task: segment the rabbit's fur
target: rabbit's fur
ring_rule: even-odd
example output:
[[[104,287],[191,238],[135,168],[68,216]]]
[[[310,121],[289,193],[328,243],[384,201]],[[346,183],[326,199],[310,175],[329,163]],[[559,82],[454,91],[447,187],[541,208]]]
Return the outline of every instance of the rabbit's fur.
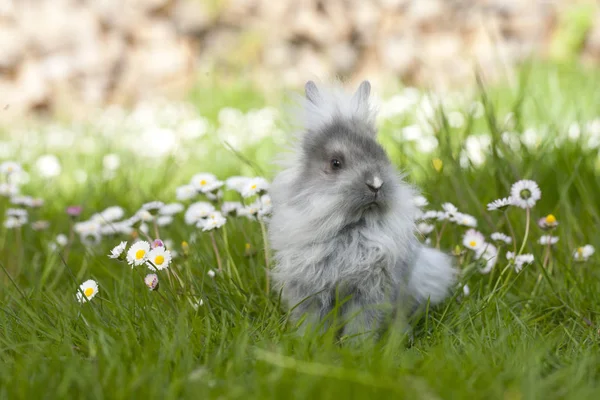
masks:
[[[312,81],[305,84],[306,98],[303,102],[303,129],[293,149],[294,154],[285,161],[283,170],[277,175],[270,189],[274,209],[269,222],[270,242],[275,253],[276,264],[272,272],[276,290],[280,290],[284,300],[297,318],[307,313],[306,321],[319,322],[332,311],[337,300],[344,300],[338,310],[346,321],[343,334],[362,333],[380,328],[386,317],[397,311],[405,312],[422,302],[440,303],[448,295],[457,275],[449,257],[438,251],[421,245],[415,237],[414,220],[417,211],[414,201],[417,192],[406,183],[390,162],[384,150],[376,141],[375,114],[369,103],[370,85],[366,80],[352,97],[337,89],[319,89]]]

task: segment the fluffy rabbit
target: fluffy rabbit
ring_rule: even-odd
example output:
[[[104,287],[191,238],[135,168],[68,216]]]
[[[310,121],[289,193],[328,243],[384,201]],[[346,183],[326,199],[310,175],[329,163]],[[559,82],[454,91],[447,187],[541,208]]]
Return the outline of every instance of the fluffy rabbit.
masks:
[[[406,312],[422,302],[439,303],[448,295],[457,275],[449,257],[438,251],[421,245],[415,237],[414,217],[417,211],[414,204],[415,190],[405,182],[390,162],[385,152],[376,140],[375,114],[369,103],[370,84],[365,80],[352,97],[339,89],[320,89],[310,80],[306,85],[302,119],[303,129],[293,149],[294,154],[283,161],[283,170],[276,176],[270,190],[274,209],[269,224],[269,234],[276,261],[272,274],[276,290],[281,291],[284,300],[297,318],[307,313],[306,322],[321,322],[335,306],[336,300],[344,300],[337,311],[346,321],[342,334],[351,335],[377,330],[393,312]]]

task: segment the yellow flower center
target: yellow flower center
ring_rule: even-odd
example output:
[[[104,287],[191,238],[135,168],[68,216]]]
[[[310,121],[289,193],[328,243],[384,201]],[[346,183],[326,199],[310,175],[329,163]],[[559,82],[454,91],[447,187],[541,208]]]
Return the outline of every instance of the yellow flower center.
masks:
[[[207,181],[203,179],[200,181],[200,185],[203,186],[207,184]]]
[[[546,216],[545,221],[548,224],[554,224],[556,221],[556,217],[554,215],[550,214]]]
[[[137,250],[135,254],[136,259],[138,260],[142,259],[145,255],[145,250],[141,249],[139,250]]]
[[[257,188],[257,186],[258,185],[254,184],[251,186],[251,190],[252,188],[253,190]]]
[[[245,248],[247,251],[250,250],[251,247],[249,243],[246,243],[245,246]]]
[[[476,245],[476,241],[470,241],[469,244],[471,247],[475,247]]]
[[[581,257],[583,256],[583,247],[579,247],[577,250],[578,255]]]
[[[432,161],[433,166],[436,171],[439,172],[442,170],[443,166],[443,162],[442,160],[438,158],[434,158]]]
[[[93,294],[94,290],[94,289],[90,287],[85,289],[84,293],[86,297],[90,297]]]
[[[165,260],[163,256],[162,255],[158,255],[157,257],[156,255],[154,262],[155,260],[155,264],[160,265],[162,265],[163,264]]]

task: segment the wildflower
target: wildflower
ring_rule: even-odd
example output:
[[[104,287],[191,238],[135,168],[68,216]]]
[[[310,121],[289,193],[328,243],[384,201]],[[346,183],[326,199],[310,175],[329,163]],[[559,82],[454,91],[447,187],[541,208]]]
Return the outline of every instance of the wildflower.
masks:
[[[258,215],[262,217],[271,214],[272,210],[272,204],[271,197],[267,194],[261,196],[259,200],[260,204],[260,208],[258,212]]]
[[[453,217],[458,211],[457,207],[455,206],[451,203],[447,202],[447,203],[442,204],[442,208],[445,213],[445,215],[449,218]]]
[[[172,259],[172,255],[171,255],[170,251],[166,250],[164,246],[159,246],[152,249],[148,254],[147,260],[149,268],[152,270],[162,270],[168,267]]]
[[[58,234],[55,239],[56,243],[62,247],[66,246],[68,243],[68,239],[66,235],[62,234]]]
[[[559,237],[552,236],[548,235],[544,235],[539,238],[538,243],[541,245],[548,245],[548,244],[552,245],[556,244],[559,240]]]
[[[243,205],[239,202],[232,202],[226,201],[228,202],[224,202],[221,208],[221,211],[224,216],[228,215],[233,212],[235,212],[239,209],[243,207]]]
[[[33,208],[39,208],[43,206],[44,202],[44,200],[40,198],[32,198],[29,206]]]
[[[477,226],[477,222],[476,218],[470,215],[462,213],[455,213],[453,218],[452,219],[453,221],[459,225],[470,227],[474,227],[473,228]]]
[[[425,221],[430,220],[437,219],[438,213],[437,211],[432,210],[428,210],[419,217],[419,220]]]
[[[177,200],[182,201],[189,200],[195,197],[198,193],[194,186],[190,185],[185,185],[176,188],[176,196]]]
[[[0,196],[9,197],[10,197],[14,196],[18,194],[19,190],[18,186],[8,183],[0,183]]]
[[[152,213],[149,211],[144,209],[140,209],[136,214],[136,215],[142,223],[143,222],[149,222],[153,221],[154,217]]]
[[[190,205],[187,210],[184,217],[186,224],[190,225],[194,225],[198,223],[202,218],[206,218],[211,212],[215,211],[215,207],[211,204],[207,202],[197,202]]]
[[[160,201],[154,201],[143,204],[141,208],[141,211],[146,211],[150,213],[152,215],[156,215],[159,211],[164,205],[164,203]]]
[[[32,223],[32,229],[36,231],[39,231],[44,230],[49,228],[50,224],[48,221],[44,220],[39,220]]]
[[[545,230],[549,230],[553,229],[558,226],[558,222],[555,216],[551,214],[548,215],[538,220],[538,225],[541,229]]]
[[[218,180],[215,175],[208,173],[200,173],[193,176],[190,183],[198,192],[207,193],[213,192],[223,186],[223,182]]]
[[[164,242],[160,239],[156,239],[152,242],[151,247],[153,249],[159,247],[166,247]]]
[[[98,293],[98,285],[96,281],[92,280],[88,280],[80,285],[80,291],[77,292],[77,300],[82,303],[89,301]]]
[[[68,208],[67,206],[66,212],[68,215],[74,218],[78,217],[81,213],[83,208],[80,206],[69,206]]]
[[[265,178],[257,177],[256,178],[252,178],[247,181],[242,188],[241,193],[244,198],[247,198],[260,193],[269,189],[269,185]]]
[[[28,217],[28,215],[27,211],[23,209],[10,208],[6,210],[6,215],[9,217],[13,217],[21,219],[27,221]]]
[[[579,262],[584,262],[586,261],[594,254],[595,250],[593,246],[588,244],[587,245],[580,247],[576,249],[573,255],[574,259]]]
[[[507,260],[513,260],[514,258],[514,252],[508,251],[507,250],[506,256]]]
[[[433,231],[434,227],[435,226],[425,223],[422,222],[417,225],[417,231],[422,235],[425,237],[426,237]]]
[[[243,189],[250,178],[246,177],[238,176],[234,176],[229,178],[225,180],[225,185],[227,189],[236,191],[240,193],[244,190]]]
[[[24,223],[21,219],[14,217],[7,217],[7,218],[4,222],[4,226],[8,229],[18,228],[22,226],[27,222],[25,221]]]
[[[515,263],[515,271],[518,273],[522,270],[524,266],[532,264],[534,261],[534,256],[531,254],[524,254],[516,256],[516,257],[514,261]]]
[[[185,207],[180,203],[170,203],[161,207],[159,211],[159,215],[167,216],[171,216],[174,215],[183,211]]]
[[[164,215],[163,216],[159,216],[156,221],[157,225],[163,227],[161,226],[166,226],[170,225],[173,221],[173,217],[172,216]]]
[[[444,221],[449,219],[449,215],[446,212],[442,211],[436,211],[436,219],[439,221]]]
[[[464,296],[469,296],[470,292],[469,286],[466,283],[463,287],[463,292]]]
[[[541,192],[536,182],[529,180],[520,180],[514,184],[511,188],[511,198],[513,205],[526,209],[532,208],[541,197]]]
[[[21,165],[13,161],[5,161],[0,164],[0,174],[7,176],[13,174],[19,173],[23,170],[22,169]]]
[[[100,218],[104,221],[109,222],[115,221],[124,217],[124,211],[121,207],[117,206],[113,206],[107,208],[99,214]]]
[[[473,229],[469,229],[463,237],[463,245],[467,248],[476,252],[481,249],[482,249],[485,244],[485,239],[483,235],[479,232]]]
[[[121,259],[124,254],[125,249],[127,245],[127,241],[122,241],[119,245],[115,246],[111,251],[111,254],[108,255],[109,258],[116,259]]]
[[[158,276],[155,274],[147,274],[145,278],[144,277],[144,282],[148,288],[152,291],[152,290],[156,290],[158,287]]]
[[[118,155],[116,154],[110,153],[112,154],[106,154],[103,158],[103,166],[105,170],[113,172],[119,168],[120,164],[120,159]]]
[[[507,244],[511,244],[512,243],[512,239],[511,237],[499,232],[495,232],[490,235],[491,239],[497,242],[502,242]]]
[[[498,210],[502,211],[509,207],[511,204],[512,206],[512,201],[510,197],[508,198],[503,198],[495,200],[490,203],[487,204],[487,210],[490,211]]]
[[[34,201],[33,197],[29,196],[12,196],[10,200],[13,205],[29,207],[33,207]]]
[[[226,222],[226,218],[222,216],[221,212],[215,211],[209,214],[207,218],[198,222],[197,227],[202,228],[203,231],[207,231],[219,228],[223,226]]]
[[[207,273],[209,277],[214,278],[216,274],[214,270],[213,271],[212,269],[207,272]]]
[[[184,256],[188,256],[189,254],[189,244],[185,241],[184,240],[181,244],[182,250],[184,254]]]
[[[222,198],[223,196],[223,191],[221,190],[219,190],[215,192],[209,192],[205,193],[205,194],[207,198],[208,199],[212,201],[216,201]]]
[[[60,163],[58,159],[55,155],[48,154],[42,156],[38,158],[36,162],[36,166],[41,176],[47,178],[52,178],[60,175],[62,169]]]
[[[88,236],[95,236],[100,234],[100,230],[101,226],[97,221],[91,220],[87,220],[89,221],[84,221],[76,223],[73,228],[75,232],[79,234],[83,241]]]
[[[240,216],[244,216],[250,219],[252,219],[259,213],[261,206],[260,201],[256,201],[251,204],[237,210],[237,215]]]
[[[432,164],[434,168],[437,172],[440,172],[442,170],[443,166],[443,161],[439,158],[435,158],[432,160]]]
[[[148,254],[150,250],[150,244],[145,241],[139,241],[132,245],[127,253],[127,263],[133,266],[137,266],[143,264],[147,260]]]
[[[426,207],[429,204],[427,199],[423,196],[416,196],[413,200],[414,205],[420,208]]]
[[[486,274],[490,272],[496,264],[498,257],[498,250],[494,245],[486,243],[476,252],[476,259],[481,260],[485,262],[485,267],[480,270],[481,274]]]
[[[457,111],[453,111],[448,114],[448,124],[453,128],[459,128],[463,126],[465,122],[465,118],[462,113]]]

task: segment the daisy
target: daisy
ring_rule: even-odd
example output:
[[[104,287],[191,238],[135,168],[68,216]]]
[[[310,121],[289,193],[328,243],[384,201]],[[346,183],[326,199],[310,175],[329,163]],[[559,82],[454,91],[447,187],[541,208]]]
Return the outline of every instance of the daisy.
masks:
[[[207,217],[211,212],[215,211],[215,207],[211,204],[207,202],[197,202],[190,205],[187,210],[184,217],[186,224],[190,225],[194,225],[198,223],[201,219]]]
[[[34,199],[30,196],[12,196],[10,200],[13,205],[29,207],[33,206]]]
[[[144,209],[140,209],[136,214],[140,221],[145,222],[149,222],[153,221],[154,217],[152,213],[149,211]]]
[[[418,207],[418,208],[422,208],[427,206],[429,204],[427,199],[423,196],[416,196],[413,200],[414,205]]]
[[[258,213],[259,216],[263,216],[270,215],[272,211],[272,204],[271,197],[267,194],[265,194],[260,197],[259,201],[261,205],[259,210]]]
[[[127,263],[133,266],[137,266],[143,264],[147,260],[148,254],[150,250],[150,244],[145,241],[138,241],[132,245],[127,253]]]
[[[166,226],[170,225],[173,221],[173,217],[168,215],[162,215],[164,216],[159,216],[156,221],[157,225],[163,227],[161,226]]]
[[[48,221],[44,220],[36,220],[38,221],[32,222],[32,229],[36,231],[39,231],[48,229],[50,227],[50,223]]]
[[[449,218],[453,217],[458,211],[457,207],[455,206],[451,203],[447,202],[447,203],[442,204],[442,208],[445,213],[446,217]]]
[[[485,239],[483,234],[473,229],[470,229],[464,234],[463,239],[463,245],[467,248],[476,252],[483,248],[485,244]]]
[[[511,190],[511,198],[513,205],[517,206],[524,209],[528,209],[532,208],[541,197],[541,192],[536,182],[529,180],[521,180],[512,185]]]
[[[88,280],[80,285],[80,291],[77,291],[77,300],[82,303],[89,301],[98,293],[98,285],[96,281],[92,280]]]
[[[74,218],[79,216],[81,213],[83,209],[81,206],[69,206],[68,208],[67,206],[66,212],[68,215]]]
[[[21,209],[10,208],[6,210],[6,215],[9,217],[13,217],[27,220],[28,216],[27,210]]]
[[[191,199],[195,197],[198,193],[194,186],[190,185],[185,185],[176,188],[176,199],[180,201],[190,200]]]
[[[477,222],[476,218],[470,215],[462,213],[455,213],[453,219],[453,221],[459,225],[470,227],[474,227],[473,228],[477,226]]]
[[[548,244],[552,245],[556,244],[559,240],[559,237],[552,236],[548,235],[544,235],[539,238],[538,243],[541,245],[548,245]]]
[[[212,269],[207,272],[207,273],[209,277],[214,278],[216,274],[214,270],[213,271]]]
[[[164,205],[159,211],[159,215],[170,216],[177,214],[183,211],[185,207],[180,203],[171,203]]]
[[[156,239],[152,242],[151,247],[153,249],[159,247],[166,247],[165,243],[160,239]]]
[[[126,241],[122,241],[119,245],[115,246],[111,251],[111,254],[108,255],[109,258],[116,259],[120,259],[124,253],[127,243]]]
[[[422,222],[417,225],[417,231],[422,235],[425,237],[426,237],[434,230],[434,226],[429,224],[425,223]]]
[[[538,225],[541,229],[545,230],[549,230],[553,229],[558,226],[558,222],[555,216],[551,214],[548,215],[538,220]]]
[[[476,254],[476,259],[484,261],[486,263],[485,267],[480,270],[481,274],[486,274],[490,272],[496,264],[498,257],[498,250],[494,245],[486,243],[483,247],[478,250]]]
[[[487,210],[490,211],[498,210],[502,211],[509,207],[512,203],[512,202],[511,198],[502,198],[492,201],[493,202],[487,204]]]
[[[225,185],[227,189],[237,191],[237,192],[241,193],[246,184],[250,179],[251,178],[239,176],[234,176],[229,178],[225,180]]]
[[[221,187],[224,183],[218,180],[215,175],[208,173],[200,173],[193,176],[190,183],[198,192],[207,193],[213,192]]]
[[[8,183],[0,183],[0,196],[9,197],[14,196],[18,194],[19,190],[18,186]]]
[[[424,221],[429,220],[437,219],[438,213],[438,212],[433,210],[429,210],[422,214],[419,219]]]
[[[588,244],[582,247],[577,248],[573,254],[575,261],[583,262],[586,261],[594,254],[595,250],[593,246]]]
[[[22,169],[21,165],[13,161],[6,161],[0,164],[0,174],[5,175],[10,175],[14,173],[19,173],[23,170]]]
[[[226,218],[222,216],[221,212],[215,211],[211,213],[207,218],[198,222],[197,227],[202,228],[203,231],[208,231],[222,227],[226,222]]]
[[[242,188],[241,193],[244,198],[247,198],[260,193],[260,192],[268,190],[269,184],[266,179],[259,177],[255,177],[257,178],[252,178],[247,181]]]
[[[4,221],[4,225],[7,229],[11,229],[18,228],[24,225],[24,223],[19,219],[15,217],[6,217],[8,218]]]
[[[115,221],[121,219],[124,215],[124,211],[121,207],[117,206],[111,206],[113,207],[109,207],[100,213],[100,215],[103,221],[110,222]]]
[[[151,201],[153,202],[149,202],[142,205],[141,210],[149,212],[152,215],[156,215],[159,211],[164,205],[164,203],[160,201]]]
[[[224,202],[221,208],[221,211],[223,215],[229,215],[230,213],[237,212],[237,210],[243,207],[243,205],[239,202],[234,202],[226,201],[228,202]]]
[[[244,216],[250,219],[252,219],[259,213],[261,206],[260,201],[256,201],[251,204],[237,210],[237,216]]]
[[[515,257],[515,271],[518,273],[522,270],[524,266],[532,264],[534,261],[534,256],[531,254],[523,254]]]
[[[64,234],[58,234],[55,239],[56,243],[62,247],[66,246],[68,243],[68,239],[66,235]]]
[[[156,290],[158,286],[158,276],[155,274],[149,274],[144,278],[144,282],[148,288],[152,291],[152,290]]]
[[[148,265],[151,270],[162,270],[168,267],[172,259],[172,255],[171,255],[170,251],[166,250],[164,246],[156,247],[149,252],[147,261]]]
[[[490,235],[491,239],[497,242],[502,242],[507,244],[511,244],[512,243],[512,239],[511,237],[499,232],[495,232]]]
[[[514,258],[514,252],[508,251],[507,251],[506,255],[506,259],[509,260],[513,260]]]

